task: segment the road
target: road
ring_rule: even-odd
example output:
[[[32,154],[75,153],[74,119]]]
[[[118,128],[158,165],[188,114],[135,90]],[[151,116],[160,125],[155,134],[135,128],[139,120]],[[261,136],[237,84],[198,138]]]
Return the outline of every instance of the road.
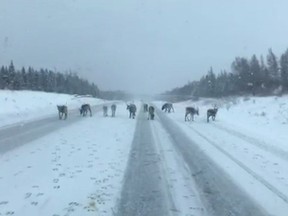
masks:
[[[178,149],[184,160],[189,167],[192,175],[202,196],[205,208],[210,215],[255,215],[267,215],[247,194],[238,187],[224,171],[200,149],[198,144],[194,142],[190,139],[169,119],[162,113],[157,111],[163,126],[171,135],[174,146]]]
[[[128,216],[147,215],[151,216],[170,215],[169,207],[172,205],[169,195],[167,192],[167,186],[165,183],[165,179],[161,174],[161,168],[159,156],[157,152],[155,142],[153,139],[150,122],[146,119],[144,115],[140,115],[137,120],[137,124],[127,169],[124,179],[124,183],[122,191],[121,200],[118,209],[119,210],[117,215],[122,216]]]
[[[272,215],[267,212],[265,206],[243,188],[242,181],[246,180],[253,183],[256,191],[260,191],[276,203],[275,215],[283,216],[283,209],[287,209],[288,199],[280,184],[272,184],[276,181],[282,181],[278,174],[267,168],[266,172],[271,172],[268,177],[258,172],[257,163],[261,166],[262,161],[251,154],[251,159],[256,166],[249,166],[240,154],[234,154],[231,148],[238,148],[246,154],[248,149],[257,148],[257,152],[263,151],[274,155],[287,162],[287,152],[271,146],[264,142],[227,127],[215,124],[200,123],[196,124],[183,123],[179,124],[165,113],[156,109],[156,120],[147,120],[147,115],[140,108],[136,119],[128,119],[124,121],[136,121],[136,127],[124,176],[122,180],[123,184],[113,214],[119,216],[199,216],[251,216],[259,216]],[[0,153],[4,153],[53,132],[63,127],[67,127],[81,120],[79,114],[76,110],[69,113],[69,121],[59,121],[56,116],[0,130]],[[240,180],[236,181],[227,170],[229,166],[233,167],[235,173],[239,174]],[[201,147],[208,146],[215,152],[214,157]],[[215,157],[223,157],[223,162],[219,164],[215,161]],[[93,107],[94,112],[100,111],[102,106]]]
[[[124,186],[122,190],[122,195],[118,209],[118,215],[125,215],[129,216],[142,215],[184,215],[180,208],[176,205],[175,192],[169,186],[169,177],[166,175],[169,171],[167,167],[163,151],[157,151],[157,149],[164,149],[168,144],[175,148],[174,154],[178,155],[178,160],[182,160],[184,165],[188,166],[188,173],[192,178],[188,187],[199,196],[197,201],[201,200],[201,204],[197,203],[197,208],[190,207],[190,215],[210,215],[259,216],[268,215],[258,204],[233,182],[231,178],[216,164],[205,154],[200,149],[197,144],[187,137],[175,123],[159,110],[157,110],[157,117],[155,121],[148,121],[143,114],[139,115],[129,160],[124,181]],[[168,139],[164,141],[162,136],[157,136],[157,130],[164,130]],[[184,196],[184,194],[178,194],[179,197]],[[189,199],[193,203],[195,199]]]
[[[24,123],[16,124],[12,126],[0,130],[0,153],[4,153],[15,148],[37,139],[55,131],[63,127],[66,127],[79,121],[82,119],[79,114],[79,110],[70,110],[69,112],[67,121],[58,119],[58,115],[55,110],[55,116],[53,116],[38,120]],[[92,107],[93,112],[97,112],[102,109],[102,105],[99,105]]]

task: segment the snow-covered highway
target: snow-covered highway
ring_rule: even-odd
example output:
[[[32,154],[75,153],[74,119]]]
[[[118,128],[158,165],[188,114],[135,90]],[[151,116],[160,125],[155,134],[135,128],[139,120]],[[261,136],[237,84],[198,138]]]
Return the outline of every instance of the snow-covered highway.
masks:
[[[259,105],[252,100],[238,103],[226,110],[227,102],[219,102],[220,110],[215,122],[206,123],[205,110],[214,103],[203,100],[196,102],[189,101],[175,104],[175,112],[165,113],[160,110],[162,102],[155,102],[156,112],[155,120],[147,120],[147,113],[143,113],[141,102],[135,102],[138,108],[136,119],[129,119],[126,103],[117,103],[116,118],[102,116],[101,106],[108,101],[89,102],[93,105],[93,117],[80,117],[76,107],[87,100],[85,98],[80,101],[68,100],[73,102],[75,111],[70,113],[67,120],[59,121],[54,103],[43,118],[17,121],[11,118],[11,125],[0,128],[0,215],[44,215],[51,216],[82,215],[107,215],[116,216],[154,215],[195,216],[226,215],[249,216],[266,215],[285,216],[288,211],[288,191],[287,154],[285,124],[278,123],[286,108],[283,104],[270,110],[269,101],[276,102],[272,99],[256,98]],[[184,108],[192,104],[199,107],[200,115],[196,117],[194,122],[184,122]],[[233,119],[238,110],[244,111],[238,117]],[[257,112],[268,113],[258,117]],[[51,116],[52,111],[55,115]],[[264,116],[266,125],[263,121]]]

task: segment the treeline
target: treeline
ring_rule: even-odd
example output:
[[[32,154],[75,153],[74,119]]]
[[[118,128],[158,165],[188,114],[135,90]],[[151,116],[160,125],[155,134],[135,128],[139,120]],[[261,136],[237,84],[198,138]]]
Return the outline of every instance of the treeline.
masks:
[[[242,57],[236,57],[231,66],[231,72],[223,71],[216,75],[211,67],[206,75],[202,77],[199,81],[193,81],[182,87],[174,89],[165,93],[167,95],[199,97],[218,97],[236,95],[245,95],[249,94],[258,95],[267,95],[287,93],[288,89],[288,49],[281,55],[279,61],[271,49],[270,48],[266,57],[266,62],[262,55],[259,60],[254,54],[250,59]]]
[[[90,83],[86,80],[79,78],[77,74],[73,73],[62,73],[56,72],[46,69],[35,70],[34,68],[30,67],[27,69],[23,67],[21,70],[16,70],[14,65],[12,60],[9,66],[2,66],[0,70],[0,89],[19,90],[29,90],[60,93],[72,94],[91,95],[97,98],[100,94],[98,87],[94,83]]]

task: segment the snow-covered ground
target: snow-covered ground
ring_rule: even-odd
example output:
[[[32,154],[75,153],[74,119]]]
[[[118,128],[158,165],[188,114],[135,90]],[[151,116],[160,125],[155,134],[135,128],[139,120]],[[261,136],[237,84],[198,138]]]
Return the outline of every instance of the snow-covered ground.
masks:
[[[125,116],[118,115],[118,118],[105,118],[98,116],[92,118],[88,118],[81,122],[55,132],[9,152],[1,156],[0,175],[0,215],[19,215],[23,216],[50,215],[86,215],[111,215],[111,211],[120,193],[121,187],[120,183],[123,177],[133,136],[134,127],[135,122],[128,123]]]
[[[125,103],[119,103],[117,107],[116,118],[106,118],[99,112],[78,122],[5,153],[0,153],[0,215],[19,215],[23,216],[40,215],[54,216],[71,215],[113,215],[120,197],[123,178],[128,159],[136,124],[136,120],[129,119]],[[165,114],[218,165],[245,191],[271,215],[284,216],[288,213],[288,148],[287,143],[288,135],[286,131],[288,123],[288,96],[281,97],[264,97],[212,99],[202,99],[196,102],[192,101],[187,101],[174,104],[175,112]],[[67,104],[69,108],[76,109],[83,103],[94,105],[105,103],[105,101],[88,97],[78,97],[67,95],[42,93],[25,91],[21,92],[0,91],[0,99],[2,106],[0,113],[1,127],[34,120],[53,115],[57,118],[56,104]],[[161,126],[160,118],[156,115],[155,122],[152,123],[153,134],[162,163],[163,172],[167,177],[176,209],[184,215],[191,215],[192,208],[195,215],[204,215],[196,187],[190,187],[192,180],[185,163],[169,141],[169,135]],[[199,108],[200,115],[195,117],[195,122],[184,122],[185,106],[194,106]],[[215,121],[206,122],[206,109],[212,108],[215,103],[219,108]],[[157,107],[161,108],[163,102],[153,102]]]
[[[32,142],[0,155],[0,215],[19,215],[23,216],[42,215],[56,216],[61,215],[111,215],[121,191],[121,182],[124,174],[135,127],[135,121],[127,121],[126,104],[118,104],[116,113],[117,118],[103,117],[102,112],[95,113],[92,118],[88,117],[77,123],[65,128],[56,131]],[[66,95],[32,92],[17,92],[1,91],[0,98],[2,102],[1,119],[9,125],[33,120],[54,115],[58,118],[56,104],[67,104],[69,108],[78,108],[83,103],[98,104],[105,103],[105,101],[88,97],[77,97]]]
[[[184,120],[185,106],[194,106],[199,108],[199,116],[196,116],[195,122],[206,122],[206,110],[212,108],[216,105],[219,109],[217,115],[216,121],[217,125],[224,126],[235,130],[262,140],[264,140],[275,147],[288,151],[287,139],[288,137],[287,129],[288,125],[288,96],[277,97],[272,96],[270,97],[234,97],[216,100],[214,99],[203,99],[199,101],[186,101],[175,104],[176,113],[170,116],[176,115],[179,121]]]
[[[105,103],[105,101],[100,99],[94,98],[88,96],[74,95],[60,94],[48,93],[32,91],[16,91],[0,90],[0,102],[1,106],[0,113],[0,127],[10,125],[16,123],[22,122],[29,121],[55,115],[57,117],[57,105],[68,105],[68,111],[79,108],[83,103],[88,103],[93,106],[98,104]]]
[[[288,109],[288,96],[281,97],[249,97],[227,98],[218,100],[212,99],[202,99],[198,101],[187,101],[174,104],[175,111],[168,114],[171,119],[194,141],[199,144],[202,150],[230,175],[232,179],[272,215],[286,215],[288,211],[288,147],[287,143],[288,137],[287,129]],[[189,106],[199,107],[199,116],[196,115],[194,122],[184,122],[185,108]],[[207,124],[207,117],[206,113],[207,109],[213,108],[216,104],[218,111],[215,121],[211,121]],[[163,103],[157,102],[159,109]]]

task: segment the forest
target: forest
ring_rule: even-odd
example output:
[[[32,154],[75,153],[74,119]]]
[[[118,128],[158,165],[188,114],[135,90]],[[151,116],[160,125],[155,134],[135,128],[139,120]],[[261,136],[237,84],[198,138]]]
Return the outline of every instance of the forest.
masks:
[[[212,66],[208,71],[200,80],[191,82],[181,87],[174,88],[173,90],[166,92],[162,95],[166,95],[182,97],[218,97],[238,95],[256,95],[261,96],[268,95],[283,94],[287,93],[288,87],[288,48],[280,57],[278,61],[278,59],[271,49],[269,49],[265,60],[261,55],[259,60],[254,54],[250,59],[243,57],[236,57],[232,63],[230,73],[224,70],[217,74],[214,72]]]
[[[218,97],[238,95],[256,95],[260,96],[271,95],[279,95],[287,93],[288,89],[288,49],[278,59],[271,49],[269,49],[266,58],[261,55],[259,60],[255,54],[249,59],[242,57],[236,57],[232,63],[230,73],[224,70],[219,73],[215,73],[212,66],[206,74],[198,81],[192,81],[181,87],[177,87],[162,94],[159,98],[174,98],[183,99],[203,97]],[[61,73],[46,69],[37,70],[32,67],[24,68],[20,70],[16,70],[12,60],[9,66],[2,66],[0,70],[0,89],[19,90],[29,90],[72,94],[89,95],[106,99],[130,99],[131,95],[123,91],[100,91],[97,85],[81,78],[75,73]],[[190,75],[193,76],[193,71]]]
[[[37,70],[32,67],[24,68],[23,66],[21,70],[16,70],[12,60],[9,66],[2,66],[0,70],[0,89],[19,90],[28,90],[50,92],[73,94],[90,95],[94,97],[100,97],[100,91],[94,83],[90,83],[86,80],[82,79],[75,73],[61,73],[46,69]]]

